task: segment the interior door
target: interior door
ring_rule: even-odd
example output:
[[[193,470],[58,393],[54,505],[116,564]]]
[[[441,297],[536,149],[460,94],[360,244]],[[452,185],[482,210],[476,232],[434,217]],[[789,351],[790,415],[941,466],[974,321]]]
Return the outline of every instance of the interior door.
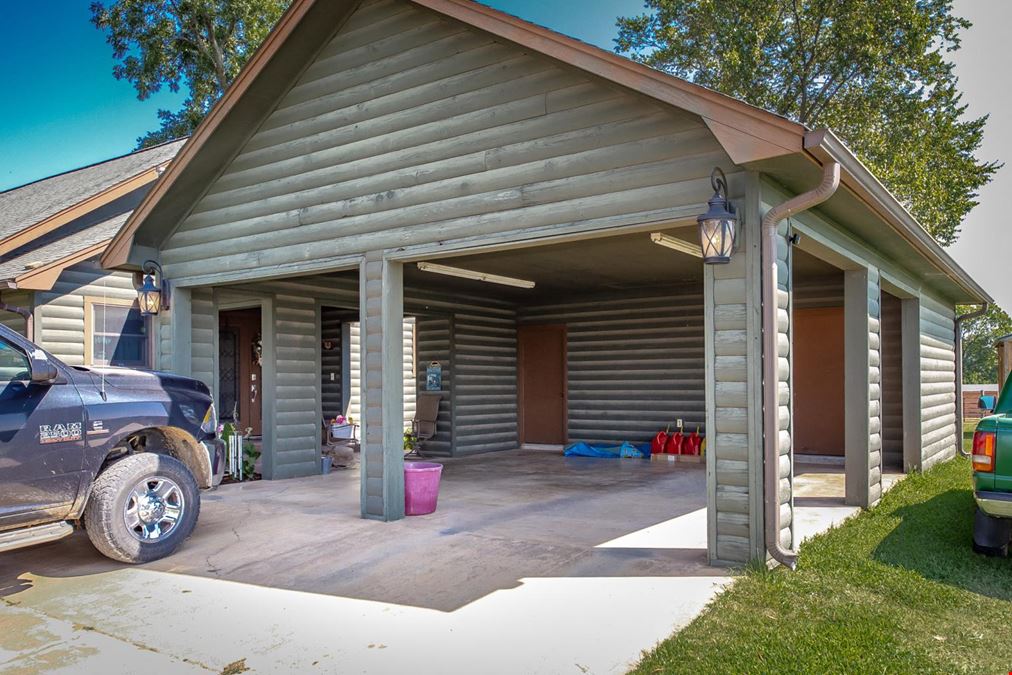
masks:
[[[521,326],[518,331],[518,386],[520,401],[521,442],[536,444],[564,444],[567,438],[566,336],[566,328],[562,325],[539,325],[535,326]]]
[[[794,382],[794,445],[796,454],[844,456],[845,418],[844,307],[827,307],[795,309],[792,324],[793,334]]]

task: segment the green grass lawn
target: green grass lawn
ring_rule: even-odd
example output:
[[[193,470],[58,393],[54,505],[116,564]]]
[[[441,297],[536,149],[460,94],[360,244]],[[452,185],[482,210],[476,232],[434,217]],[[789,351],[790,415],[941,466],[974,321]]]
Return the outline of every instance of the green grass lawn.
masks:
[[[966,672],[1005,673],[1012,671],[1012,559],[985,558],[971,551],[971,529],[974,511],[969,462],[959,457],[920,475],[910,475],[887,493],[879,505],[803,545],[797,571],[754,569],[739,579],[687,627],[644,657],[635,673],[784,673],[875,672],[945,673]]]

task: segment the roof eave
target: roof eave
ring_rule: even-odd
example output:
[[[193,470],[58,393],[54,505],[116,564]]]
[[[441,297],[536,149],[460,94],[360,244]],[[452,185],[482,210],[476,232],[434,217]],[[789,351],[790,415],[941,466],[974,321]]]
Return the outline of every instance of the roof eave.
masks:
[[[23,273],[16,277],[13,281],[14,287],[19,289],[44,291],[51,290],[59,276],[65,269],[100,254],[108,245],[111,240],[105,240],[82,249],[64,257]]]
[[[806,133],[804,144],[805,150],[820,162],[837,161],[843,170],[842,183],[866,204],[948,278],[965,291],[970,299],[978,303],[994,302],[993,298],[961,267],[916,220],[896,198],[830,129],[819,129]]]
[[[125,178],[97,193],[93,194],[58,212],[32,224],[0,241],[0,255],[8,253],[60,228],[68,223],[108,204],[157,179],[169,162],[162,162],[154,166],[151,166]]]

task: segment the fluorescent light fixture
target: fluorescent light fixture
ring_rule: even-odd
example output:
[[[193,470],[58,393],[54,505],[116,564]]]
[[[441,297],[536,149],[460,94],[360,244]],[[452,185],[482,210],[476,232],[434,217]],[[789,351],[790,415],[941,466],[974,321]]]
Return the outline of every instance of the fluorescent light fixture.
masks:
[[[654,232],[650,236],[652,241],[657,244],[699,258],[703,257],[701,246],[666,234]]]
[[[468,279],[527,289],[535,288],[535,282],[503,276],[425,262],[418,262],[417,266],[419,270],[427,272]]]

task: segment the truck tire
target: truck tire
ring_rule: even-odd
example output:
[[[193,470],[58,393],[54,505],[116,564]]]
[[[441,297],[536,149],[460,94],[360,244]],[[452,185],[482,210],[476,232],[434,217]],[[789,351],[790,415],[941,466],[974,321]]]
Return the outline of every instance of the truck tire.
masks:
[[[975,515],[973,537],[973,548],[975,552],[989,556],[1006,557],[1009,551],[1010,537],[1012,537],[1012,522],[1008,519],[992,517],[985,513],[978,507]]]
[[[172,457],[153,453],[140,453],[125,457],[109,466],[96,478],[83,517],[86,532],[92,543],[102,554],[117,561],[135,564],[156,560],[172,554],[191,533],[198,519],[200,507],[200,495],[195,479],[184,464]]]

